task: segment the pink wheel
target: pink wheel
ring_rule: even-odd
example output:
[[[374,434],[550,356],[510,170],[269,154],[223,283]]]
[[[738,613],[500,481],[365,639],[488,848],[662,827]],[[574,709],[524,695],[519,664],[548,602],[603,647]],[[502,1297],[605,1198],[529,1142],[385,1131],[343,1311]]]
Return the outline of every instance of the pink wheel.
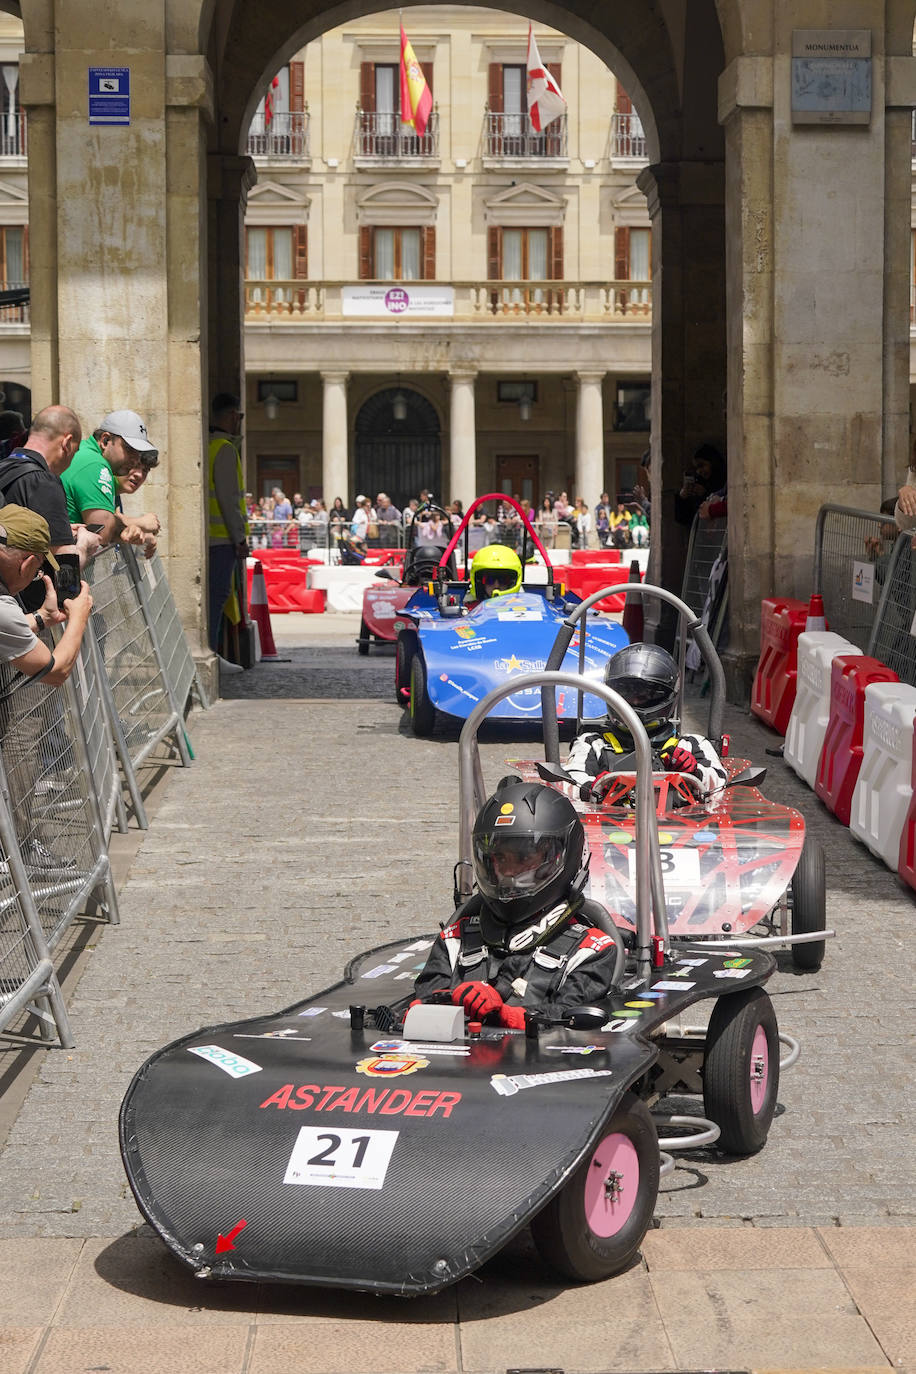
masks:
[[[585,1214],[587,1224],[596,1235],[606,1238],[617,1234],[629,1219],[636,1201],[639,1185],[639,1159],[634,1145],[627,1136],[617,1133],[604,1137],[592,1156],[585,1177]]]
[[[532,1235],[541,1255],[553,1269],[572,1279],[591,1281],[607,1278],[627,1267],[633,1260],[652,1219],[659,1182],[659,1149],[655,1126],[644,1102],[628,1092],[618,1105],[600,1141],[531,1224]]]

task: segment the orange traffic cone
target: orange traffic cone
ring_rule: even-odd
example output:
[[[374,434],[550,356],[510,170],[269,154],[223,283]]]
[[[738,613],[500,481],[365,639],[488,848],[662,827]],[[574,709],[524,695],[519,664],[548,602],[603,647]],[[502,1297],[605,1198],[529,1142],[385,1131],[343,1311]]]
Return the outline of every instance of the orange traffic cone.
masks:
[[[250,619],[258,626],[262,660],[276,660],[278,656],[272,632],[268,605],[266,583],[262,563],[256,560],[253,571],[249,608]]]
[[[822,595],[816,592],[811,594],[805,627],[805,631],[826,631],[826,622]]]
[[[629,636],[630,642],[635,643],[641,642],[644,636],[644,620],[643,599],[632,596],[628,593],[625,598],[622,620],[622,626]],[[641,574],[640,565],[638,559],[632,559],[630,567],[629,581],[634,583],[641,582]]]

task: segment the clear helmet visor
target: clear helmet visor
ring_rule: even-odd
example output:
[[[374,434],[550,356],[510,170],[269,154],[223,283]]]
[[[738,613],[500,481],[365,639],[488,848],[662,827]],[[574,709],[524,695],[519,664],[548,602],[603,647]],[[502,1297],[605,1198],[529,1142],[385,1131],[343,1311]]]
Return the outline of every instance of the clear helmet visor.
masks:
[[[493,833],[474,836],[474,864],[478,885],[483,895],[497,901],[510,901],[516,898],[533,896],[550,885],[564,868],[563,838],[557,835],[527,836],[514,837],[497,829]]]

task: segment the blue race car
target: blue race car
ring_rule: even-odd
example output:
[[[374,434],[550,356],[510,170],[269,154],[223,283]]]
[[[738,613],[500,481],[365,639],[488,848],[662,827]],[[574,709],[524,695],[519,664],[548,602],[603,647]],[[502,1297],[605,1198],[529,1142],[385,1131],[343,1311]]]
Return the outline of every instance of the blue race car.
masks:
[[[409,708],[413,732],[428,737],[434,730],[437,713],[463,721],[488,693],[512,677],[543,670],[569,606],[580,601],[555,583],[552,564],[525,511],[509,496],[492,492],[474,500],[440,561],[435,580],[418,589],[399,616],[396,662],[396,695],[400,704]],[[496,501],[515,514],[513,534],[522,534],[521,558],[505,543],[486,544],[470,561],[469,532],[473,516],[484,503]],[[588,631],[583,675],[601,681],[607,659],[630,641],[618,623],[597,614]],[[514,721],[541,721],[541,695],[538,689],[526,688],[503,699],[491,714]],[[463,535],[465,581],[450,581],[446,571],[449,558]],[[558,694],[559,717],[576,719],[577,693]],[[572,639],[563,668],[579,671],[579,635]],[[600,701],[586,694],[583,705],[585,715],[601,713]],[[544,566],[526,564],[529,550],[537,549]]]

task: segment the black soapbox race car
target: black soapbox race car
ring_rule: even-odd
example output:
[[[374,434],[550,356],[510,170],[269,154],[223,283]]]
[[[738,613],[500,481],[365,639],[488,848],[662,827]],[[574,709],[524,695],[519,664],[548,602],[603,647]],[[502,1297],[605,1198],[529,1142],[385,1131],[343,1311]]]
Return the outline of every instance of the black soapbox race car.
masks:
[[[717,1143],[728,1154],[750,1154],[763,1147],[774,1112],[780,1072],[797,1058],[798,1045],[779,1030],[764,985],[776,966],[768,951],[705,943],[671,945],[666,918],[648,739],[634,710],[607,686],[588,680],[633,734],[636,744],[636,930],[621,933],[608,915],[599,921],[617,950],[613,991],[598,1005],[580,1008],[558,1023],[527,1012],[523,1030],[466,1024],[461,1007],[409,1003],[434,935],[403,938],[355,958],[337,985],[279,1013],[198,1030],[157,1052],[137,1072],[121,1105],[120,1140],[125,1170],[141,1211],[171,1251],[201,1279],[284,1281],[408,1296],[433,1293],[476,1269],[527,1224],[546,1263],[559,1273],[580,1282],[608,1278],[631,1263],[652,1220],[660,1175],[675,1166],[669,1151]],[[540,672],[500,686],[472,711],[460,736],[460,854],[456,870],[456,905],[471,895],[469,856],[474,819],[486,796],[477,741],[479,724],[502,697],[520,687],[584,688],[576,674]],[[661,1142],[652,1111],[664,1097],[698,1094],[703,1115],[667,1116]],[[709,1003],[708,1027],[689,1027],[682,1019],[689,1008]]]

